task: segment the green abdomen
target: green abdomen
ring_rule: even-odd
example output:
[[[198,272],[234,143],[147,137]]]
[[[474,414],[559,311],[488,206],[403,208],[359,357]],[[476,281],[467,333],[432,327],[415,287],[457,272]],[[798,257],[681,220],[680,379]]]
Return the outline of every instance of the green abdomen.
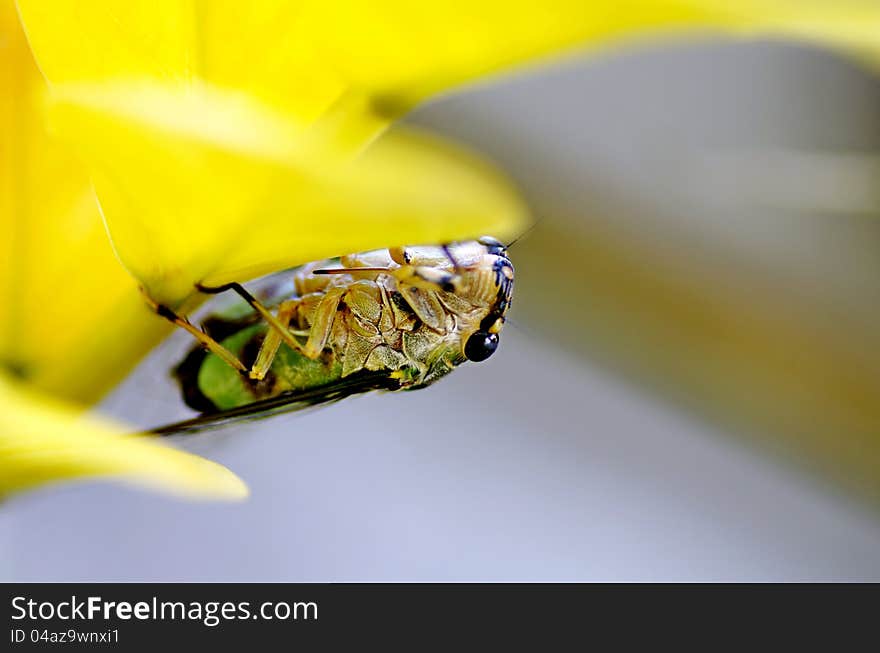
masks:
[[[198,390],[219,410],[226,410],[253,403],[258,400],[276,396],[289,391],[311,390],[333,383],[341,378],[342,364],[333,354],[326,354],[316,360],[310,360],[282,343],[265,379],[258,381],[250,381],[213,354],[207,354],[198,371],[197,378]],[[245,364],[250,364],[255,357],[267,328],[265,324],[257,324],[243,329],[221,341],[222,345],[238,356]]]

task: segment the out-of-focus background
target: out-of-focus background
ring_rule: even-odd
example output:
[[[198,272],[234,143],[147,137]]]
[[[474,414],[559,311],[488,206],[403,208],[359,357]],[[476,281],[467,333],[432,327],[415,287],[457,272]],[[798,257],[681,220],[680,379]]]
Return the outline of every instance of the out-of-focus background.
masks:
[[[819,50],[789,44],[705,42],[673,47],[650,47],[543,69],[436,101],[409,119],[481,149],[511,173],[530,201],[539,223],[511,250],[518,276],[513,315],[497,354],[486,363],[469,365],[423,393],[355,398],[330,408],[231,427],[176,443],[227,464],[249,482],[254,496],[242,505],[191,504],[99,482],[53,488],[15,498],[0,513],[0,578],[8,580],[880,580],[880,84],[856,65]],[[103,406],[108,412],[146,427],[185,416],[166,372],[189,343],[182,335],[161,346]]]

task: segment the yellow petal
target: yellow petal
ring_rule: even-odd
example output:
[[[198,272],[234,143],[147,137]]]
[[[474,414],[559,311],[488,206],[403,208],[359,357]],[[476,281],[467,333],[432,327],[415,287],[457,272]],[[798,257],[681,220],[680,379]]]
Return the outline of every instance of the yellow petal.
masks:
[[[247,488],[239,478],[221,465],[158,443],[156,439],[144,436],[123,436],[123,427],[85,415],[70,405],[19,388],[0,376],[0,496],[51,482],[88,477],[114,477],[142,486],[192,498],[239,500],[248,496]]]
[[[47,134],[44,123],[45,84],[31,57],[11,1],[0,1],[0,207],[0,366],[47,392],[84,402],[93,402],[127,373],[140,357],[168,332],[167,326],[154,319],[144,306],[137,287],[113,253],[86,168],[68,148]]]
[[[152,2],[138,0],[127,2],[42,0],[17,4],[33,49],[39,53],[38,61],[43,72],[50,81],[73,81],[141,77],[152,77],[165,80],[190,79],[197,64],[196,17],[195,1],[156,0]]]
[[[52,124],[78,147],[88,162],[118,256],[157,301],[178,307],[193,294],[195,283],[246,279],[316,259],[374,247],[443,241],[492,233],[504,238],[522,229],[526,214],[513,189],[489,166],[470,155],[428,137],[393,133],[352,162],[320,131],[305,132],[303,126],[244,95],[198,83],[182,86],[139,82],[57,85]]]
[[[513,187],[497,169],[467,150],[420,131],[396,127],[373,144],[352,164],[323,179],[315,179],[297,195],[276,193],[262,210],[263,216],[247,228],[238,242],[205,278],[206,285],[216,285],[239,279],[247,279],[305,261],[316,260],[345,253],[399,245],[448,242],[490,234],[503,239],[512,239],[527,227],[528,213]],[[294,220],[292,216],[303,216],[306,220]]]
[[[636,39],[720,33],[749,36],[767,34],[808,39],[845,48],[870,49],[880,55],[880,4],[873,0],[551,0],[542,2],[499,0],[482,1],[454,0],[425,4],[399,0],[349,0],[335,2],[305,1],[296,17],[296,38],[311,42],[323,66],[345,80],[354,90],[370,97],[372,110],[394,118],[424,99],[461,84],[540,59],[622,41],[632,44]]]
[[[874,0],[694,0],[710,11],[726,12],[733,31],[751,36],[779,37],[808,41],[839,50],[844,54],[857,57],[874,66],[880,64],[880,5]]]
[[[662,0],[547,0],[543,2],[508,0],[449,0],[439,3],[415,3],[405,0],[306,0],[298,2],[279,0],[232,1],[134,0],[124,3],[84,3],[73,0],[18,0],[42,67],[52,82],[141,77],[180,80],[202,79],[220,87],[239,89],[284,112],[310,121],[329,113],[336,124],[347,120],[350,132],[365,139],[419,101],[444,90],[514,66],[579,48],[635,37],[713,30],[741,34],[761,33],[811,39],[837,46],[880,52],[878,33],[880,10],[873,0]]]
[[[268,104],[283,108],[302,118],[313,118],[320,114],[345,91],[344,80],[336,79],[317,61],[309,39],[298,38],[297,21],[303,4],[286,0],[261,0],[245,3],[235,0],[168,0],[117,2],[79,2],[64,0],[22,2],[19,6],[44,72],[52,82],[74,82],[146,78],[158,81],[204,80],[222,88],[242,90]]]

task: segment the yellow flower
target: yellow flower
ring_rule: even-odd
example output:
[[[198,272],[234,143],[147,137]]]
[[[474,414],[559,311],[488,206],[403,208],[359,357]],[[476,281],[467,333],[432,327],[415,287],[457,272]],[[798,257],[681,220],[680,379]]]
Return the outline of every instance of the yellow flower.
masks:
[[[46,134],[44,101],[47,94],[22,37],[11,0],[0,0],[0,52],[2,56],[0,217],[4,231],[0,299],[3,309],[0,367],[42,393],[84,404],[93,403],[169,331],[167,325],[144,308],[138,284],[154,299],[186,312],[198,303],[195,284],[242,280],[325,256],[395,244],[448,241],[491,232],[503,237],[521,229],[526,217],[520,200],[500,175],[473,155],[424,135],[397,130],[380,137],[385,127],[422,99],[492,73],[581,46],[645,34],[724,29],[738,34],[783,33],[821,39],[875,58],[878,11],[861,0],[833,3],[812,0],[650,0],[513,2],[452,0],[431,5],[387,0],[330,2],[137,0],[125,2],[19,0],[18,7],[39,66],[49,84],[48,118],[59,140]],[[7,379],[0,388],[0,493],[49,479],[94,474],[125,474],[168,487],[224,496],[243,494],[225,470],[141,438],[95,437],[115,427],[73,421],[75,409],[14,389]],[[114,248],[109,245],[91,187],[93,183]]]
[[[135,284],[113,255],[87,175],[75,157],[46,134],[42,119],[43,84],[28,50],[11,2],[0,3],[0,200],[0,248],[0,496],[57,479],[99,475],[124,475],[136,483],[195,496],[242,499],[248,493],[242,482],[225,468],[194,456],[138,438],[122,438],[123,427],[81,416],[82,406],[47,396],[97,398],[97,390],[119,380],[149,345],[167,331],[160,321],[142,320],[142,302]],[[42,392],[24,389],[22,381]]]

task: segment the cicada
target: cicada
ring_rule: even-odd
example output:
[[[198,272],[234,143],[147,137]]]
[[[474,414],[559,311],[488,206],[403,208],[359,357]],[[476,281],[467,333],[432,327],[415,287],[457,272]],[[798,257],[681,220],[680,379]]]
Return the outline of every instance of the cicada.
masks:
[[[233,312],[210,314],[199,328],[162,306],[154,306],[158,313],[192,334],[199,343],[173,370],[187,405],[203,414],[199,417],[155,430],[161,433],[177,433],[246,417],[260,417],[329,402],[372,390],[399,391],[425,388],[465,361],[484,361],[496,351],[513,295],[514,269],[505,246],[495,238],[487,238],[441,246],[389,248],[307,264],[280,277],[276,274],[251,292],[237,282],[218,287],[198,287],[203,293],[235,292],[246,302]]]

